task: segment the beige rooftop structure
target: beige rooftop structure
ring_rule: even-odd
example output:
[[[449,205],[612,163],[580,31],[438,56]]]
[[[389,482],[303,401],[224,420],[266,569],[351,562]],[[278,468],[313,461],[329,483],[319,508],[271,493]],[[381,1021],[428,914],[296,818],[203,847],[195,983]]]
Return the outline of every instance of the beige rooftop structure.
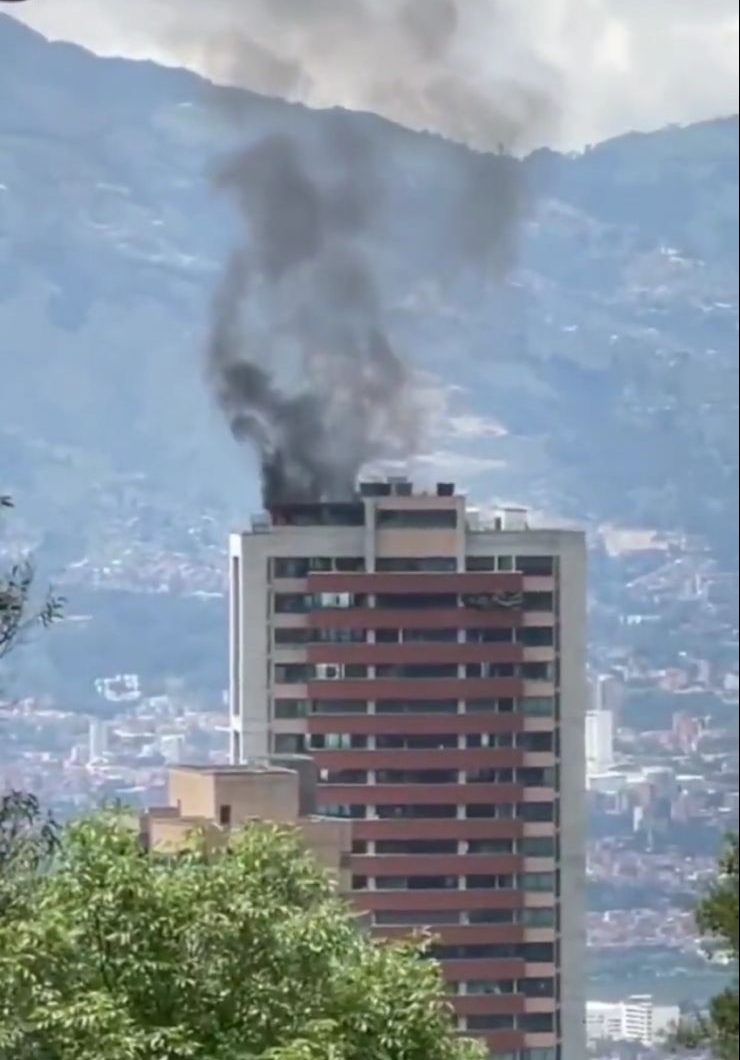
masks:
[[[341,891],[348,890],[349,880],[345,878],[351,850],[351,822],[316,814],[316,768],[311,760],[297,756],[272,761],[232,766],[183,766],[171,769],[168,776],[168,806],[149,809],[141,818],[141,829],[145,844],[150,849],[168,854],[183,849],[194,832],[201,831],[214,846],[225,845],[230,834],[258,822],[297,828],[305,845],[315,856],[318,862],[338,878]]]

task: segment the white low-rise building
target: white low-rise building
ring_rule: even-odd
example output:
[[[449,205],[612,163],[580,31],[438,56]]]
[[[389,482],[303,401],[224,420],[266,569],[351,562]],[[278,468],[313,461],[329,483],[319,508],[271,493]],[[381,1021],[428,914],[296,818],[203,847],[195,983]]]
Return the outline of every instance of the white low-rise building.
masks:
[[[614,1041],[637,1042],[649,1047],[653,1046],[666,1039],[679,1021],[680,1011],[676,1005],[664,1006],[655,1005],[651,995],[635,995],[624,1000],[616,1002],[587,1001],[587,1037],[589,1045],[608,1040]]]

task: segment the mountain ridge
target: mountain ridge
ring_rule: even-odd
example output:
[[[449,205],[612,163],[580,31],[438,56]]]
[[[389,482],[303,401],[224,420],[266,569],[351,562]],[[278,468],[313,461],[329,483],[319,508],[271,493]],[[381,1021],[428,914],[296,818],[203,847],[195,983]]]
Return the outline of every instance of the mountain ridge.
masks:
[[[521,163],[532,205],[522,224],[518,259],[505,285],[471,271],[425,240],[425,221],[438,210],[469,150],[430,134],[411,132],[374,115],[352,115],[384,155],[389,202],[387,222],[369,249],[383,283],[393,338],[445,388],[448,405],[428,450],[447,474],[456,471],[482,502],[502,495],[587,521],[618,519],[699,533],[724,555],[735,545],[729,511],[737,496],[737,445],[731,389],[737,391],[737,117],[619,137],[574,156],[541,149]],[[66,563],[80,544],[101,539],[121,482],[137,476],[146,503],[184,520],[191,509],[213,510],[225,526],[259,504],[253,464],[231,442],[205,388],[200,352],[206,337],[212,295],[230,240],[230,214],[208,184],[211,164],[234,140],[276,129],[308,137],[331,118],[324,112],[208,85],[190,72],[127,60],[99,58],[74,45],[54,43],[0,15],[0,375],[5,393],[0,439],[1,484],[16,493],[30,530],[54,535],[52,566]],[[506,432],[462,437],[449,424],[465,414],[505,425]],[[240,104],[239,128],[210,107],[213,92]]]

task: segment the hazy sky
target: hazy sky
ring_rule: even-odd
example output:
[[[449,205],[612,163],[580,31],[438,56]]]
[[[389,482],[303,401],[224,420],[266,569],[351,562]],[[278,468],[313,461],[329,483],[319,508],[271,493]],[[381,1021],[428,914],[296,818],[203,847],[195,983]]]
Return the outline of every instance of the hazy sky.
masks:
[[[172,64],[190,66],[210,76],[320,106],[331,104],[373,110],[414,127],[428,127],[486,147],[502,131],[486,125],[492,100],[505,132],[499,138],[524,147],[543,142],[576,147],[633,128],[648,129],[737,111],[738,16],[736,0],[31,0],[17,15],[49,36],[71,39],[101,52],[153,58]]]

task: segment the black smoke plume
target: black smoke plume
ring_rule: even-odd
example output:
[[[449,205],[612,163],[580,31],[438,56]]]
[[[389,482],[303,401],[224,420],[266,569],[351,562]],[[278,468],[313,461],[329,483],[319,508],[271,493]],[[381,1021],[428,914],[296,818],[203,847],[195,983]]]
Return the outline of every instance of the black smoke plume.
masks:
[[[382,201],[382,185],[371,146],[352,131],[352,116],[337,111],[320,143],[306,146],[283,135],[269,137],[233,156],[219,172],[216,180],[238,205],[244,228],[244,240],[232,256],[217,297],[209,363],[218,399],[237,438],[254,444],[261,460],[265,505],[284,500],[342,499],[351,494],[360,468],[367,460],[404,456],[414,449],[420,418],[409,370],[395,351],[384,329],[382,302],[362,246]]]

